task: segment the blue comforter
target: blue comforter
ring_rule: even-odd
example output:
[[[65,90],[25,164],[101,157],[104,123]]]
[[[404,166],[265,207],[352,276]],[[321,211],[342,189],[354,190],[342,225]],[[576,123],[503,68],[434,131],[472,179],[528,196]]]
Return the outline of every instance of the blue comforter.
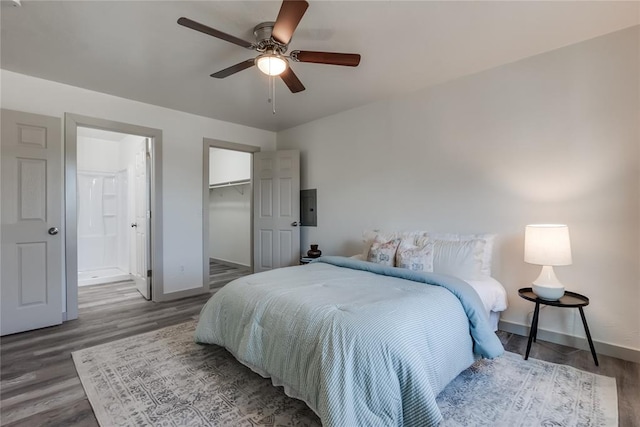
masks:
[[[284,385],[286,393],[306,402],[320,417],[324,426],[436,426],[442,418],[434,397],[477,357],[496,357],[503,352],[502,345],[490,327],[480,299],[468,284],[452,277],[413,272],[340,257],[324,257],[309,265],[279,269],[244,277],[228,284],[211,298],[202,310],[195,336],[196,342],[223,345],[240,361],[262,375],[271,377],[275,385]]]

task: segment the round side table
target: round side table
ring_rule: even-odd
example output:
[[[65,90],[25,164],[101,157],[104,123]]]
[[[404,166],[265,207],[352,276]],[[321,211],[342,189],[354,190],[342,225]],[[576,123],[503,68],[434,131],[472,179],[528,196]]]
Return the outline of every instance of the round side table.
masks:
[[[563,297],[557,300],[548,300],[540,298],[533,292],[531,287],[519,289],[518,293],[521,298],[534,302],[535,306],[526,352],[524,359],[527,360],[530,352],[532,341],[536,343],[540,305],[542,304],[556,307],[569,308],[578,308],[579,310],[592,355],[596,366],[600,366],[598,360],[584,313],[583,308],[589,304],[589,298],[583,295],[574,292],[566,291]]]

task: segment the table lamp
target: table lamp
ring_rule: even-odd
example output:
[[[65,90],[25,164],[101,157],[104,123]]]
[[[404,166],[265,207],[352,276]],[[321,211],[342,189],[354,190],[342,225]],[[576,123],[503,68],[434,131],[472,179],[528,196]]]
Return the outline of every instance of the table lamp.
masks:
[[[539,298],[547,300],[556,300],[564,295],[564,287],[554,273],[553,266],[572,265],[572,260],[568,225],[556,224],[535,224],[525,226],[525,242],[524,261],[531,264],[541,265],[542,269],[538,278],[533,281],[532,290]]]

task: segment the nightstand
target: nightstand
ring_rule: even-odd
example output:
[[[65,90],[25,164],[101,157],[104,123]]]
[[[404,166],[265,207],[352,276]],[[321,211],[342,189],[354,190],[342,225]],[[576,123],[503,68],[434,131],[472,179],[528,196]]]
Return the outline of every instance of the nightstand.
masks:
[[[301,257],[299,263],[301,264],[299,265],[304,265],[308,264],[314,260],[318,258],[305,257]]]
[[[589,298],[583,295],[574,292],[566,291],[564,295],[558,300],[547,300],[540,298],[533,292],[531,287],[519,289],[518,293],[520,297],[536,303],[532,321],[526,352],[524,359],[527,360],[530,352],[532,341],[536,342],[539,314],[541,304],[557,307],[566,308],[578,308],[580,313],[592,355],[596,366],[599,366],[599,364],[590,333],[584,313],[583,308],[589,304]]]

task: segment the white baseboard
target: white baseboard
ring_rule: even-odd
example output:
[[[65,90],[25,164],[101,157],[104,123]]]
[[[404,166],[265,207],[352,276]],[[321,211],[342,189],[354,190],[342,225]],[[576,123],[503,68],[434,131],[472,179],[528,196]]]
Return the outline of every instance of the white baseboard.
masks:
[[[588,351],[590,351],[587,339],[563,334],[538,328],[537,338],[541,340],[563,345]],[[640,350],[633,349],[596,341],[594,341],[594,346],[597,354],[601,354],[637,363],[640,363]],[[529,326],[500,320],[499,325],[499,330],[512,333],[523,336],[529,336]]]
[[[188,297],[194,296],[202,294],[209,293],[208,283],[206,286],[168,293],[154,297],[152,302],[166,302]]]

